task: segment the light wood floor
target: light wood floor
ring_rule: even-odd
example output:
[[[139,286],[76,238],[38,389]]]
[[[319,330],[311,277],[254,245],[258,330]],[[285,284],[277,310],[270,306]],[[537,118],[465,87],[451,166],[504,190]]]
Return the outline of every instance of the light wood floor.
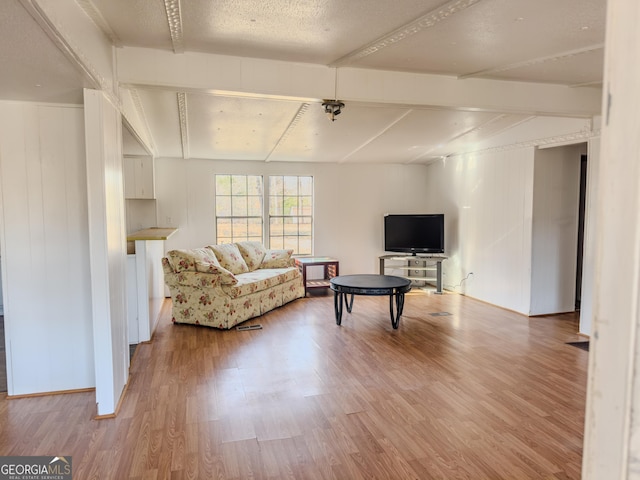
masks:
[[[133,360],[130,384],[118,418],[96,421],[93,392],[0,401],[0,455],[72,455],[75,479],[354,479],[580,479],[588,352],[564,343],[577,339],[578,318],[572,314],[531,319],[454,294],[408,294],[399,330],[391,330],[387,297],[356,297],[353,314],[345,314],[341,328],[335,325],[331,295],[298,300],[248,323],[262,325],[264,329],[249,331],[220,331],[203,327],[170,325],[168,300],[153,342],[139,345]],[[432,316],[441,311],[451,315]]]
[[[0,393],[7,392],[7,385],[6,362],[5,340],[4,323],[4,316],[0,314]]]

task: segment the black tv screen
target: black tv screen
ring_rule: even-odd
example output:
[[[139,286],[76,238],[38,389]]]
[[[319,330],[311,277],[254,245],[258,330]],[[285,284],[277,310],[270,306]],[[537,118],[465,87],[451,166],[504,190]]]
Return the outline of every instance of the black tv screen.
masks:
[[[398,252],[415,254],[426,253],[444,253],[444,214],[389,214],[384,217],[384,250],[390,252]]]

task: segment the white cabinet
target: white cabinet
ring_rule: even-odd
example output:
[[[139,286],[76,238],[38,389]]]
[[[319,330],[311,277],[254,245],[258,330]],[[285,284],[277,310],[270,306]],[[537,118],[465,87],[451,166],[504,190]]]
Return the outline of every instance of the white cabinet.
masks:
[[[154,169],[153,158],[149,156],[125,156],[123,160],[124,164],[124,183],[125,199],[155,199],[154,176]]]

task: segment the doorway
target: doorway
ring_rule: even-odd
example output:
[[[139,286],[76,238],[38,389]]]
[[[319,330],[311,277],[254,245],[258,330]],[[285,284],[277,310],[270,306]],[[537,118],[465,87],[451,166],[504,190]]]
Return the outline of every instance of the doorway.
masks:
[[[4,316],[3,302],[2,281],[2,277],[1,256],[0,259],[0,393],[7,392],[7,380],[6,357],[5,339]]]
[[[582,286],[583,259],[584,239],[585,214],[586,202],[587,172],[587,155],[582,154],[580,158],[580,187],[578,213],[578,229],[577,248],[576,271],[576,287],[575,310],[580,311],[581,304]]]

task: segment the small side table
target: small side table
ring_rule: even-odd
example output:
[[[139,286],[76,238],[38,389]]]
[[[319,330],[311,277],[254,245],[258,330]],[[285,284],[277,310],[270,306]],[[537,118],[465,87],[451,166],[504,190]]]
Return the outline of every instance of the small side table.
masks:
[[[299,257],[294,259],[302,275],[305,289],[305,297],[309,289],[323,288],[328,290],[330,287],[330,280],[339,275],[339,261],[336,259],[328,257]],[[324,266],[324,274],[322,279],[307,280],[307,266]]]

